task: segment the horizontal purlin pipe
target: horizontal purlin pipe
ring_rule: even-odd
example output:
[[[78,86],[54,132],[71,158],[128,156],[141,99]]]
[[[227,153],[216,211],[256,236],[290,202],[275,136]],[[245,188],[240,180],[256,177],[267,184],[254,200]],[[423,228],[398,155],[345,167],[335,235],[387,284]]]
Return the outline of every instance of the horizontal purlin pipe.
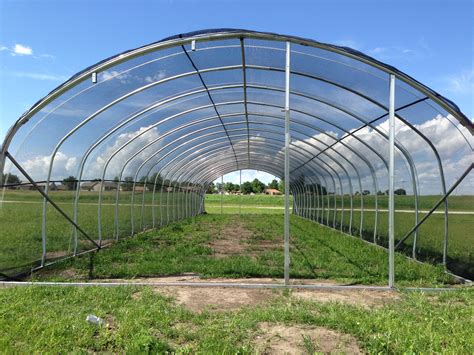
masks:
[[[474,163],[471,163],[471,164],[466,170],[463,174],[447,192],[435,205],[409,232],[396,244],[395,249],[397,249],[404,241],[410,237],[412,233],[420,227],[433,213],[449,196],[455,189],[464,179],[470,172],[474,167]]]
[[[137,286],[190,287],[202,287],[206,288],[215,287],[259,289],[268,288],[286,288],[303,289],[326,290],[337,290],[341,291],[356,290],[385,291],[397,291],[397,289],[390,288],[386,286],[356,285],[323,285],[301,284],[290,284],[288,285],[276,283],[245,283],[223,282],[158,282],[137,282],[133,281],[113,282],[60,282],[18,281],[0,281],[0,287],[19,286],[50,286],[73,287],[106,287]],[[465,288],[441,288],[406,287],[399,290],[432,292],[455,291],[459,291]]]
[[[100,246],[78,225],[46,194],[36,183],[22,167],[11,155],[8,151],[5,154],[11,161],[20,172],[20,173],[24,175],[27,179],[33,186],[52,206],[70,223],[78,230],[90,241],[100,250]]]

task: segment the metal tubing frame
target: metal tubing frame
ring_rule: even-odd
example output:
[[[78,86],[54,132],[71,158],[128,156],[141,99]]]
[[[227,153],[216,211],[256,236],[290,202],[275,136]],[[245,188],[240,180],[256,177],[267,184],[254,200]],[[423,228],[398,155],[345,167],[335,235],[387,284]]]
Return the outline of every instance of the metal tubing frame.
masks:
[[[172,132],[167,132],[163,135],[166,136]],[[238,124],[238,122],[234,122],[236,123],[229,123],[229,125],[232,124]],[[344,169],[337,161],[337,160],[334,161]],[[355,154],[359,156],[360,156],[355,150],[354,152]],[[147,145],[148,146],[155,142],[156,140]],[[135,154],[135,156],[142,151],[141,149],[140,151]],[[203,121],[204,120],[198,120],[199,123]],[[332,159],[332,157],[328,155],[328,157]],[[334,152],[338,153],[340,155],[340,153],[336,151]],[[130,159],[126,162],[128,163],[131,159]],[[131,139],[133,139],[137,138],[135,137]],[[345,158],[342,155],[341,156],[341,157]],[[138,175],[138,173],[137,172],[136,176]],[[136,181],[136,177],[135,178],[134,180]],[[141,133],[145,133],[147,132],[143,132]],[[182,127],[178,128],[181,129]],[[133,157],[134,156],[130,157],[133,158]],[[351,162],[349,161],[348,161],[349,163]],[[212,118],[214,118],[213,116]],[[314,148],[316,148],[315,146]],[[124,145],[125,147],[125,144]]]
[[[155,163],[155,165],[164,158],[175,150],[181,147],[190,142],[189,140],[175,148],[171,151],[167,153],[166,152],[166,156],[162,157],[159,161]],[[213,132],[205,135],[203,136],[218,134],[218,132]],[[149,175],[151,172],[154,166],[152,166],[149,171],[147,175]],[[159,151],[149,157],[150,159],[155,155],[159,153]],[[189,150],[188,150],[180,154],[182,155],[189,152]],[[202,136],[195,138],[196,139],[202,138]],[[185,138],[185,136],[183,136],[179,139],[184,138]],[[166,146],[164,147],[162,147],[162,149],[166,148]],[[194,146],[191,148],[193,149],[196,147]],[[221,139],[223,137],[221,137],[217,139]],[[161,174],[161,170],[160,172],[157,174]],[[171,143],[177,143],[175,142],[177,141],[173,142]],[[240,131],[238,130],[233,130],[236,131]]]
[[[340,166],[344,171],[346,169],[336,160],[333,161]],[[335,151],[338,155],[341,155],[341,159],[342,158],[346,160],[348,160],[343,156],[339,153],[340,152]],[[349,164],[351,164],[353,166],[354,170],[358,170],[353,165],[348,159]],[[310,145],[314,148],[317,148],[306,142],[305,143]],[[357,152],[353,152],[357,155],[360,156]],[[332,159],[334,158],[328,155],[329,158]],[[326,164],[325,160],[324,162],[323,160],[322,162]],[[269,123],[268,125],[270,125]]]
[[[411,80],[405,80],[407,79],[402,77],[402,80],[409,83],[412,86],[423,92],[425,91],[423,90],[420,90],[420,86],[423,89],[423,86],[421,85],[412,85],[417,83],[412,83]],[[446,259],[447,241],[447,237],[446,232],[445,233],[445,240],[443,256],[445,262]],[[15,131],[15,127],[16,128],[20,125],[15,125],[10,132],[9,136],[13,135],[11,133]],[[429,97],[438,103],[439,104],[440,104],[440,100],[436,100],[436,97]],[[56,96],[60,94],[56,92],[54,92],[52,96],[56,95]],[[361,60],[361,58],[357,57],[356,56],[357,59],[365,62],[365,60]],[[447,202],[445,205],[445,211],[447,211]],[[445,223],[445,231],[447,230],[447,223]],[[210,40],[213,38],[207,37],[206,40]],[[27,113],[31,115],[32,114],[31,111]],[[446,109],[445,105],[440,105],[442,106]],[[110,61],[109,65],[111,65],[112,61]],[[337,52],[339,52],[336,50],[331,50]],[[53,98],[49,98],[51,102],[52,99]],[[136,52],[140,52],[139,49],[138,51],[134,51]],[[379,67],[379,69],[384,69]],[[384,70],[387,72],[390,72],[386,70]],[[414,247],[415,245],[417,243],[414,243]],[[233,37],[233,35],[230,37],[229,38]],[[345,55],[344,53],[340,53],[340,54],[344,54]],[[45,104],[43,101],[42,104]],[[4,149],[5,145],[4,146],[2,149]],[[323,49],[327,49],[328,50],[329,49],[325,48]],[[35,109],[38,107],[34,107]],[[448,106],[448,110],[449,112],[449,108]],[[324,47],[319,47],[321,48],[325,47],[323,46]],[[368,63],[371,64],[373,63]],[[8,139],[7,142],[8,144]]]
[[[272,167],[270,167],[265,170],[270,170],[271,173],[276,173],[272,171],[271,170]],[[235,169],[234,165],[232,168]]]
[[[289,196],[290,176],[290,152],[289,148],[291,140],[290,129],[290,61],[291,53],[290,42],[286,42],[286,54],[285,77],[285,106],[285,154],[284,171],[285,197],[284,202],[285,206],[284,221],[284,279],[285,285],[289,285],[290,273],[290,253],[289,249],[290,239],[290,215],[289,206],[290,200]]]
[[[159,105],[164,103],[160,103],[152,105],[146,109],[144,111],[148,111],[157,107]],[[177,97],[171,97],[173,98],[166,100],[168,101],[177,99]],[[134,115],[135,117],[139,115],[143,113],[143,111],[142,111],[135,115]],[[124,124],[128,123],[130,120],[134,118],[134,117],[132,117],[132,118],[123,123]],[[179,98],[188,95],[178,95]],[[206,90],[209,94],[209,89],[206,88]],[[226,68],[222,69],[223,68],[217,68],[219,69],[226,70]],[[197,92],[192,92],[194,93],[188,94],[189,95],[194,94]],[[199,90],[198,92],[203,92],[203,90]],[[192,110],[188,110],[188,112],[190,111],[194,111]],[[322,103],[329,104],[325,102],[324,102]],[[207,106],[205,107],[211,107],[209,106],[211,105]],[[235,87],[235,84],[234,86],[231,87]],[[218,87],[217,89],[219,89]],[[213,106],[215,106],[214,104]],[[112,133],[111,131],[110,133]]]
[[[166,81],[173,80],[178,77],[182,77],[196,74],[194,71],[189,73],[181,74],[173,77],[167,78],[157,82],[146,85],[129,93],[114,101],[105,106],[89,117],[83,121],[66,135],[61,140],[55,148],[51,157],[50,168],[48,174],[48,180],[49,182],[52,169],[52,162],[57,151],[64,141],[75,131],[81,127],[90,120],[113,105],[121,101],[135,93],[143,90],[152,86],[157,85],[161,83]],[[347,88],[341,86],[332,82],[329,82],[332,84],[354,93],[369,100],[371,102],[383,108],[383,106],[374,100],[368,98],[361,94]],[[236,68],[225,67],[208,69],[205,71],[223,70],[227,70]],[[340,107],[333,106],[336,108],[344,112],[346,112]],[[209,95],[209,90],[206,86],[205,90]],[[275,68],[271,68],[271,70],[279,70]],[[153,105],[148,109],[154,109]],[[45,225],[45,221],[43,221],[43,225]],[[329,104],[326,101],[325,104]],[[214,102],[212,106],[215,106]],[[301,73],[296,73],[301,75]],[[415,196],[417,195],[415,192]],[[45,203],[44,208],[45,210]]]
[[[203,156],[210,161],[215,162],[211,158],[215,158],[216,162],[222,162],[227,163],[228,161],[222,159],[219,154],[221,154],[219,147],[210,152],[209,151],[207,155]],[[199,173],[195,176],[201,177],[208,174],[214,176],[216,175],[219,176],[221,175],[220,172],[216,172],[212,171]],[[268,161],[269,167],[271,167],[271,163],[276,161],[277,162],[283,162],[283,160],[274,156],[271,161]],[[251,154],[259,156],[263,158],[268,158],[268,155],[261,154],[259,152],[255,152]],[[178,167],[178,172],[185,169],[193,161],[191,161],[181,167]],[[261,162],[267,162],[263,159],[259,164],[254,167],[259,168],[262,166],[266,166]],[[194,172],[194,171],[187,171],[186,173],[191,176]],[[264,146],[271,146],[267,141]],[[271,170],[274,174],[277,171],[273,169]],[[263,151],[266,154],[270,153],[267,151]],[[232,171],[236,170],[234,165]],[[200,170],[199,167],[194,170]],[[213,180],[207,180],[210,182]],[[197,153],[201,154],[202,157],[202,153]],[[243,154],[245,153],[240,153]]]
[[[355,152],[356,154],[358,153],[356,152]],[[143,133],[145,133],[144,131]],[[134,138],[135,138],[135,137],[134,136]],[[127,143],[128,145],[128,142]],[[125,147],[125,144],[124,145]],[[136,180],[136,179],[135,178],[135,180]]]
[[[360,157],[361,157],[360,154],[357,153],[357,151],[353,151],[354,153]],[[335,151],[337,153],[342,157],[344,158],[339,152]],[[337,164],[339,165],[344,169],[342,166],[343,165]],[[332,160],[332,157],[331,156],[327,156],[330,157]],[[235,123],[233,124],[237,124],[239,123]],[[337,159],[335,162],[337,163]],[[349,161],[348,161],[349,163],[351,162]],[[353,168],[355,168],[354,165]],[[369,168],[371,168],[370,165]],[[136,178],[135,179],[136,181]]]
[[[445,205],[445,212],[446,210],[445,217],[445,246],[444,250],[446,251],[447,247],[447,202]],[[51,158],[51,160],[54,160],[54,156],[57,150],[56,148]],[[446,259],[446,253],[444,253],[444,259]],[[50,168],[52,168],[52,162],[50,165]],[[81,125],[85,123],[84,120],[81,124]],[[46,203],[45,201],[44,206]],[[45,224],[45,223],[46,222],[42,223]],[[199,70],[198,73],[199,75]],[[416,235],[415,238],[416,240]],[[154,82],[153,84],[155,84]],[[438,159],[438,156],[437,157]],[[50,176],[50,173],[49,174]],[[44,213],[43,214],[44,216]]]
[[[274,138],[267,138],[267,140],[271,141],[282,142]],[[329,172],[321,166],[318,163],[317,165],[324,170],[329,176]],[[266,146],[270,146],[273,144],[270,144],[267,142],[263,143],[265,147]],[[206,158],[202,157],[201,160],[208,159],[210,158],[208,156],[204,157]],[[198,170],[201,168],[198,166],[195,168]],[[191,175],[192,175],[193,172],[192,171],[188,174]],[[187,154],[187,152],[183,152],[182,154]],[[220,153],[220,151],[218,151],[214,153]],[[303,153],[296,151],[300,154],[302,154]],[[332,169],[329,165],[327,166],[331,169]],[[219,157],[220,160],[223,160],[221,159],[223,158]],[[199,154],[202,154],[200,151]],[[325,163],[327,165],[324,161],[321,162]],[[274,147],[278,147],[280,146],[276,146]],[[254,153],[252,154],[256,154],[258,153]],[[278,174],[277,172],[275,175]],[[243,135],[242,135],[240,136],[245,136]],[[194,153],[193,153],[191,154],[196,154]],[[300,146],[299,148],[301,149]],[[214,152],[213,150],[212,152]],[[189,166],[189,163],[188,164]]]
[[[343,169],[345,168],[340,164],[338,164],[340,163],[336,161],[338,160],[334,161]],[[154,167],[151,167],[148,173],[149,174],[150,174],[153,168]],[[324,161],[321,161],[325,164],[328,164]],[[332,170],[333,170],[332,167],[331,167],[328,165],[331,169]],[[155,152],[157,153],[154,153],[155,156],[158,152]],[[341,156],[343,159],[345,158],[341,155]],[[212,134],[208,134],[211,135],[215,133],[210,133]],[[312,144],[307,143],[310,145]],[[336,174],[338,173],[336,172],[335,172]],[[184,137],[186,136],[181,136]],[[336,152],[339,154],[337,151]],[[330,155],[329,157],[331,158]]]
[[[390,75],[389,90],[389,234],[389,258],[388,265],[389,263],[388,285],[391,289],[395,287],[395,275],[394,254],[395,246],[394,248],[395,232],[395,215],[394,192],[395,164],[395,154],[394,150],[395,142],[395,113],[394,109],[395,101],[395,76]]]

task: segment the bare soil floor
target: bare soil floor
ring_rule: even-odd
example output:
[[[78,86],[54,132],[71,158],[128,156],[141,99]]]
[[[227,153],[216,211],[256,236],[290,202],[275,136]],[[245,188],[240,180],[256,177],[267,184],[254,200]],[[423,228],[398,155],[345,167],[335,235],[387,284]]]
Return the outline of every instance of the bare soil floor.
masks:
[[[281,248],[281,244],[272,240],[260,240],[256,243],[252,238],[254,237],[254,232],[248,229],[243,221],[239,219],[234,223],[225,225],[220,228],[210,230],[213,240],[209,245],[214,251],[214,257],[218,258],[222,258],[234,255],[250,255],[255,258],[260,253]],[[280,239],[283,240],[283,235]]]
[[[267,354],[293,354],[326,353],[357,354],[362,353],[355,338],[354,337],[321,327],[313,327],[297,325],[290,326],[281,324],[261,323],[259,329],[259,333],[254,340],[255,347],[258,353]]]
[[[201,278],[196,275],[183,275],[179,276],[152,278],[139,278],[127,281],[131,283],[148,284],[158,293],[175,298],[178,303],[195,312],[201,312],[205,310],[214,311],[226,311],[261,305],[272,300],[276,296],[281,294],[282,289],[252,288],[210,286],[208,287],[177,285],[181,282],[190,283],[198,283],[202,282],[213,283],[267,284],[283,283],[281,279],[263,278],[248,278],[242,279],[232,278]],[[376,307],[377,308],[400,299],[399,293],[395,291],[386,291],[370,289],[361,290],[348,288],[344,290],[322,289],[291,289],[290,293],[293,298],[325,303],[336,302],[360,306],[368,309]],[[339,285],[335,282],[330,280],[321,280],[306,279],[302,280],[294,280],[294,284],[325,286]],[[107,280],[95,280],[102,282],[120,282],[124,280],[109,279]],[[172,283],[172,286],[162,285],[156,286],[157,283],[161,284]]]

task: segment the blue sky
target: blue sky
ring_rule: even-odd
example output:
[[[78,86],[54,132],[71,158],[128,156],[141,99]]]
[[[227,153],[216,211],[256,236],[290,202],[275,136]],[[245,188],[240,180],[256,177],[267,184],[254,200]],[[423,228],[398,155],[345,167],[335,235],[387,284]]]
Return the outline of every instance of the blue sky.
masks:
[[[0,141],[16,119],[33,104],[73,74],[94,63],[123,51],[156,41],[168,36],[200,29],[227,27],[274,32],[299,36],[355,48],[402,70],[455,102],[469,118],[474,118],[474,40],[473,31],[474,9],[473,1],[402,1],[175,1],[14,1],[0,0]],[[237,174],[228,178],[236,182]]]

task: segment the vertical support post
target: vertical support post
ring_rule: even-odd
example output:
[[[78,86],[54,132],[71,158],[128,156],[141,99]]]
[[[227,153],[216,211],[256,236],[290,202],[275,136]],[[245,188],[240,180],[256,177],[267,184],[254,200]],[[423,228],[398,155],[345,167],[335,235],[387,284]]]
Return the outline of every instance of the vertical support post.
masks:
[[[239,217],[241,217],[242,198],[242,170],[239,170],[239,188],[240,192],[239,203]]]
[[[221,216],[223,213],[223,197],[224,191],[223,178],[223,174],[221,177]]]
[[[0,186],[4,184],[6,184],[6,179],[4,182],[3,179],[4,179],[3,176],[4,173],[6,174],[6,172],[4,172],[4,168],[5,166],[6,156],[2,149],[0,149]],[[5,176],[5,180],[6,178],[8,176]]]
[[[395,75],[390,74],[389,92],[389,232],[389,277],[388,284],[392,289],[394,286],[394,251],[395,247],[394,242],[395,227],[394,222],[395,215],[394,200],[394,179],[395,175],[394,156],[395,130]]]
[[[289,206],[290,200],[289,196],[290,176],[290,160],[289,147],[291,138],[290,133],[290,42],[286,42],[286,54],[285,77],[285,165],[284,163],[285,203],[284,228],[284,277],[285,285],[289,285],[289,274],[290,260],[289,249],[290,227],[290,215]]]

